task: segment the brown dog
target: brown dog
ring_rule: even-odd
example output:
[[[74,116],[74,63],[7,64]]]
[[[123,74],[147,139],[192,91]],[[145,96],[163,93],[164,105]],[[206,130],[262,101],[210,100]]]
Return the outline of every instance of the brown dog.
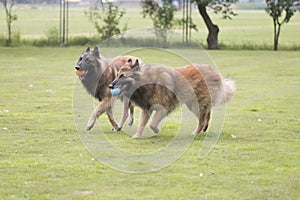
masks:
[[[119,70],[117,78],[110,84],[110,88],[119,88],[123,94],[142,109],[138,129],[133,138],[138,138],[142,136],[146,124],[153,110],[157,111],[156,112],[151,123],[150,127],[155,133],[159,132],[158,126],[160,122],[165,116],[171,112],[181,103],[186,104],[190,111],[194,113],[198,119],[198,127],[193,131],[193,135],[196,135],[202,131],[206,131],[209,123],[212,106],[224,103],[228,101],[232,97],[235,92],[235,84],[233,80],[229,79],[223,79],[222,76],[209,65],[189,65],[178,69],[154,65],[143,65],[141,68],[138,60],[133,62],[130,58],[127,63]]]
[[[133,122],[133,115],[134,109],[131,103],[128,98],[120,97],[123,101],[124,106],[123,115],[121,120],[118,125],[114,118],[112,111],[112,104],[114,101],[111,94],[108,84],[112,81],[117,77],[117,73],[121,67],[128,59],[137,60],[140,58],[130,56],[119,56],[113,59],[107,59],[100,55],[98,47],[95,47],[93,51],[88,47],[83,53],[80,57],[75,68],[75,71],[84,86],[88,92],[90,94],[94,97],[99,100],[99,104],[94,110],[87,124],[86,130],[90,130],[93,126],[97,118],[105,112],[107,115],[113,127],[113,130],[117,131],[121,130],[123,124],[128,116],[128,107],[130,110],[130,116],[128,124],[131,126]],[[142,62],[141,60],[138,62]]]

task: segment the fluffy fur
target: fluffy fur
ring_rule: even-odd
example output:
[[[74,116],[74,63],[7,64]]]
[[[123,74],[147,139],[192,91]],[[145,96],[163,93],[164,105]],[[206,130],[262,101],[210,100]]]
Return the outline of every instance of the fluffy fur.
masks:
[[[130,58],[127,63],[119,70],[117,78],[110,84],[110,88],[120,88],[123,94],[142,109],[138,129],[133,138],[138,138],[142,136],[146,124],[150,117],[151,113],[155,110],[156,112],[151,123],[150,127],[155,133],[159,132],[158,125],[162,119],[176,108],[180,103],[184,103],[198,118],[198,124],[196,128],[193,132],[193,135],[196,135],[202,131],[206,131],[209,123],[212,106],[224,103],[231,98],[235,91],[235,85],[233,80],[229,79],[223,79],[222,76],[209,65],[190,65],[177,69],[162,66],[152,65],[145,65],[141,66],[138,62],[139,61],[133,62]]]
[[[117,73],[121,67],[129,59],[138,60],[139,58],[131,56],[119,56],[113,59],[107,59],[100,55],[98,47],[95,47],[92,52],[89,47],[82,54],[79,59],[75,68],[75,69],[81,72],[77,74],[82,74],[79,78],[86,89],[92,96],[99,100],[99,104],[94,110],[88,122],[86,129],[89,130],[93,127],[95,122],[97,118],[105,112],[107,115],[113,127],[113,130],[117,131],[121,130],[123,124],[128,116],[128,109],[130,109],[130,116],[128,124],[132,126],[133,120],[133,116],[134,108],[129,99],[121,97],[120,98],[125,100],[123,102],[124,106],[123,115],[121,120],[118,125],[114,118],[112,111],[112,104],[114,100],[107,85],[117,77]]]

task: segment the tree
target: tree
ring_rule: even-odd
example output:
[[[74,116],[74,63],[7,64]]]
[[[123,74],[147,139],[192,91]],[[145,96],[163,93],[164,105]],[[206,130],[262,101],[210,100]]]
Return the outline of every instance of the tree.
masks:
[[[143,0],[142,3],[142,13],[144,18],[148,15],[152,21],[155,31],[155,33],[158,38],[163,40],[165,47],[167,40],[167,31],[172,29],[174,28],[181,27],[185,24],[187,24],[187,19],[189,28],[198,31],[196,26],[193,22],[191,18],[185,19],[181,19],[175,18],[175,14],[177,10],[176,6],[173,4],[173,0],[162,0],[160,5],[156,0]]]
[[[218,39],[218,35],[220,30],[218,26],[213,23],[210,17],[207,12],[207,7],[209,7],[213,9],[214,13],[218,14],[221,13],[223,18],[226,19],[232,19],[231,16],[233,16],[238,15],[232,11],[231,4],[235,3],[239,0],[192,0],[197,6],[200,14],[204,21],[209,33],[207,39],[208,49],[219,49]]]
[[[6,18],[7,27],[8,31],[8,36],[6,40],[6,46],[10,46],[12,41],[12,23],[17,20],[17,15],[15,14],[13,14],[13,10],[12,9],[15,4],[15,0],[1,0],[2,3],[5,10]]]
[[[90,22],[93,23],[97,31],[100,35],[102,40],[103,40],[107,39],[116,34],[117,34],[121,33],[121,29],[119,27],[120,21],[125,14],[126,13],[124,10],[120,10],[118,6],[113,4],[114,3],[110,2],[107,4],[102,4],[101,2],[102,8],[101,10],[97,10],[90,9],[90,10],[85,12],[85,13],[88,17]],[[126,24],[123,29],[124,30],[126,30]]]
[[[288,23],[296,11],[296,9],[293,5],[295,1],[296,0],[266,0],[267,8],[266,7],[266,12],[271,16],[273,20],[274,32],[274,51],[277,51],[278,49],[278,44],[281,27],[284,23]],[[281,16],[284,15],[284,17]]]
[[[174,16],[176,11],[176,7],[172,5],[172,0],[164,0],[162,1],[162,5],[159,5],[156,1],[152,0],[144,0],[142,3],[142,11],[144,19],[147,15],[148,15],[153,22],[154,30],[155,28],[155,33],[158,38],[162,38],[165,43],[167,39],[167,30],[171,29],[175,26],[176,22],[175,23]]]

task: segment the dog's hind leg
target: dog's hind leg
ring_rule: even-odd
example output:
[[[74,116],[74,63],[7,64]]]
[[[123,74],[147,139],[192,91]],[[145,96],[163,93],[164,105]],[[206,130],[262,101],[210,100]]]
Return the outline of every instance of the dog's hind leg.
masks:
[[[140,115],[139,123],[138,128],[136,134],[132,136],[132,139],[140,138],[142,135],[144,131],[144,129],[149,119],[152,112],[151,111],[142,109]]]
[[[210,117],[210,111],[208,110],[204,107],[202,107],[202,109],[200,111],[200,116],[198,120],[198,124],[197,128],[193,131],[192,135],[196,136],[197,135],[202,131],[205,132],[207,130]]]
[[[205,132],[207,130],[210,117],[210,106],[206,105],[199,107],[200,104],[201,106],[201,102],[197,103],[193,102],[188,102],[190,103],[186,103],[186,104],[190,111],[191,111],[195,114],[198,119],[198,124],[197,128],[193,131],[192,135],[198,135],[202,130]]]
[[[201,114],[199,119],[198,120],[198,124],[197,128],[193,131],[192,135],[196,136],[197,135],[201,132],[204,127],[205,123],[205,118],[204,120],[205,115],[203,114]]]
[[[208,128],[211,114],[211,111],[209,111],[205,117],[205,125],[203,129],[203,132],[206,132]]]

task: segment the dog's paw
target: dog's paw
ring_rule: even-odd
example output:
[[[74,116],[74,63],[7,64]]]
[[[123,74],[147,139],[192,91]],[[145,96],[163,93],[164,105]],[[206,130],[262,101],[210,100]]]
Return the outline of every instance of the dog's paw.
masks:
[[[122,127],[117,126],[117,127],[112,128],[112,131],[117,132],[121,131]]]
[[[161,130],[157,127],[154,127],[150,125],[150,127],[154,133],[159,133],[160,131]]]
[[[198,135],[199,133],[197,131],[193,131],[192,136],[194,136],[194,137]]]
[[[128,126],[132,127],[134,120],[132,117],[129,117],[128,122]]]
[[[131,139],[137,139],[141,138],[141,135],[136,133],[136,134],[131,137]]]
[[[90,118],[92,119],[89,119],[88,124],[87,122],[86,130],[91,130],[92,129],[94,125],[96,120],[94,118]]]
[[[87,126],[86,129],[88,131],[92,129],[93,128],[93,124],[92,126]]]

